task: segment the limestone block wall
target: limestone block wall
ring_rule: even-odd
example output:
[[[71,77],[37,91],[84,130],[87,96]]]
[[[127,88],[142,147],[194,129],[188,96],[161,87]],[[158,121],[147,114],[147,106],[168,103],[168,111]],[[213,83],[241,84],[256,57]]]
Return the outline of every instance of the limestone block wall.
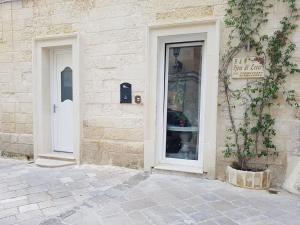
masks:
[[[76,32],[80,34],[80,52],[82,61],[81,68],[81,114],[83,119],[82,123],[81,158],[83,162],[111,164],[140,168],[143,166],[143,105],[119,105],[119,84],[125,81],[130,82],[133,88],[133,95],[143,95],[145,84],[144,78],[146,74],[146,29],[148,25],[153,23],[197,19],[218,14],[224,3],[222,0],[200,1],[191,0],[185,1],[164,1],[154,0],[148,1],[130,0],[20,0],[1,4],[0,9],[0,92],[1,103],[0,151],[29,155],[33,155],[32,124],[33,118],[32,105],[32,40],[37,37]]]
[[[32,65],[31,61],[32,31],[32,15],[33,9],[27,5],[23,5],[19,2],[11,4],[0,4],[0,80],[0,149],[1,153],[6,152],[13,153],[21,153],[29,156],[33,156],[32,123]]]
[[[276,118],[275,127],[277,134],[274,142],[277,147],[277,151],[279,152],[279,158],[274,158],[262,159],[257,162],[262,166],[264,166],[266,161],[272,171],[271,181],[272,185],[280,185],[287,176],[291,173],[291,169],[287,170],[287,165],[288,163],[299,159],[299,154],[300,144],[299,140],[300,136],[300,123],[297,110],[287,105],[284,99],[279,99],[278,102],[280,105],[272,109],[271,114]],[[224,170],[226,166],[231,163],[232,159],[224,159],[223,154],[225,139],[225,134],[230,125],[227,109],[224,105],[224,96],[221,88],[220,88],[219,97],[218,124],[218,133],[217,142],[218,146],[217,153],[217,177],[221,179],[225,178]],[[274,6],[270,12],[269,19],[271,22],[263,29],[266,34],[272,34],[279,26],[279,22],[282,17],[286,15],[287,9],[285,5],[277,1],[274,1]],[[292,89],[296,90],[298,100],[300,100],[300,75],[292,75],[288,80],[286,84],[286,89]],[[297,46],[294,56],[293,61],[299,65],[300,65],[300,29],[299,27],[291,38],[291,39]],[[236,87],[240,86],[246,82],[242,80],[238,81],[235,80],[231,83]],[[237,113],[236,118],[238,119],[242,119],[241,113]],[[239,55],[242,56],[245,54],[252,54],[251,53],[243,53]],[[224,52],[224,47],[220,50]],[[290,163],[293,168],[294,164]],[[220,82],[220,87],[223,85]]]
[[[113,164],[137,168],[143,168],[143,130],[144,126],[143,115],[144,105],[148,103],[143,101],[147,63],[146,47],[147,43],[147,27],[151,24],[168,23],[188,21],[210,17],[218,17],[222,19],[226,6],[226,0],[114,0],[21,0],[0,4],[0,151],[33,155],[32,123],[33,119],[32,108],[32,40],[37,37],[78,32],[80,37],[81,75],[81,114],[82,118],[81,149],[81,162],[104,164]],[[295,132],[299,127],[299,120],[295,119],[294,111],[283,105],[274,112],[278,114],[278,136],[277,140],[281,154],[279,159],[274,163],[279,179],[283,178],[289,151],[298,147],[299,132]],[[224,168],[229,162],[223,159],[222,154],[224,143],[224,135],[228,122],[224,107],[220,106],[218,113],[218,139],[217,176],[222,179],[224,175]],[[133,95],[141,95],[143,104],[119,104],[119,84],[125,81],[132,83]],[[285,11],[278,5],[272,15],[273,25],[268,28],[270,32],[276,28],[276,22]],[[300,63],[300,30],[293,38],[298,45],[296,53],[295,61]],[[293,77],[288,84],[300,92],[300,86],[299,77]],[[226,41],[226,31],[221,23],[222,30],[221,47]],[[222,95],[220,91],[220,103],[222,103]]]

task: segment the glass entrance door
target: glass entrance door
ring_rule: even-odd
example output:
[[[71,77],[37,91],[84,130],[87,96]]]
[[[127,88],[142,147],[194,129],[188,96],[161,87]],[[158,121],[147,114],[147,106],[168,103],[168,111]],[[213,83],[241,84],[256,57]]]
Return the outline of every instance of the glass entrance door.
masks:
[[[199,149],[200,105],[201,83],[201,76],[202,46],[202,42],[190,42],[192,43],[166,44],[165,69],[165,82],[164,115],[164,148],[163,157],[165,161],[172,161],[176,163],[181,162],[181,163],[194,164],[199,160]]]

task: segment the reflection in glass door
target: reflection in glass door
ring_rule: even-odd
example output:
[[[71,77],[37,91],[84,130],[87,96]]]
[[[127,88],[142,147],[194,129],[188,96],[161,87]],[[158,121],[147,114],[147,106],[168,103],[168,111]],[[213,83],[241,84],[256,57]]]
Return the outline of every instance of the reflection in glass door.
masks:
[[[165,119],[166,123],[165,132],[165,158],[181,159],[186,160],[198,160],[199,132],[200,101],[201,79],[201,58],[202,48],[201,43],[197,42],[192,43],[170,44],[166,44],[165,87]]]

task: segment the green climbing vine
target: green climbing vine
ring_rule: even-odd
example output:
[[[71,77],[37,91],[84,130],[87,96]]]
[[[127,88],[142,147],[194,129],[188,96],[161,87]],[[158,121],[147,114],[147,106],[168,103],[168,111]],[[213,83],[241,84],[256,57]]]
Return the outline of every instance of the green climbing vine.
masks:
[[[292,62],[292,57],[296,46],[290,39],[291,34],[295,31],[299,17],[299,11],[296,5],[296,0],[277,0],[287,6],[287,15],[282,18],[280,22],[280,28],[275,31],[271,34],[264,33],[268,23],[270,10],[274,7],[272,1],[276,4],[276,0],[271,1],[265,0],[228,0],[228,5],[225,18],[225,25],[230,31],[226,50],[222,58],[219,73],[220,81],[222,82],[230,123],[229,133],[226,137],[226,147],[224,151],[224,157],[235,157],[237,160],[236,165],[239,169],[246,170],[253,169],[249,164],[249,160],[263,157],[278,156],[278,152],[273,140],[276,135],[275,124],[275,119],[272,113],[272,107],[278,105],[278,99],[283,97],[288,104],[295,107],[300,107],[296,100],[296,94],[294,90],[287,90],[285,84],[288,76],[300,72],[296,64]],[[247,80],[246,84],[239,88],[234,88],[232,77],[230,71],[230,66],[234,58],[243,52],[249,54],[255,55],[255,60],[264,66],[264,77],[256,80],[251,79]],[[237,114],[242,114],[242,117],[238,118]]]

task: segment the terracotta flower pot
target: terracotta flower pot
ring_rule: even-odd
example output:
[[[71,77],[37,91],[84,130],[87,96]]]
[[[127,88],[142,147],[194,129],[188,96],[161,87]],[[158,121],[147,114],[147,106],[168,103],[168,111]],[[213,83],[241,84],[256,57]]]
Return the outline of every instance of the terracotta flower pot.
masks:
[[[235,169],[230,166],[227,166],[226,173],[226,181],[232,185],[244,188],[257,189],[268,189],[270,186],[270,177],[271,171],[267,169],[267,170],[259,172],[245,171]]]

